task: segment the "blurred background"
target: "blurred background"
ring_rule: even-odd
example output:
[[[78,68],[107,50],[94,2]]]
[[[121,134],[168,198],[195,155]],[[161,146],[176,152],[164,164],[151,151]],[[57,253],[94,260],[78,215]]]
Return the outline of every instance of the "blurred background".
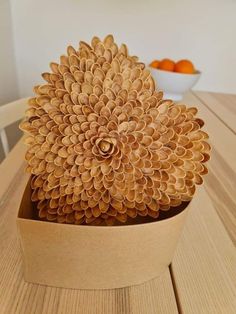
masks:
[[[198,70],[202,71],[201,78],[194,88],[200,90],[227,93],[236,93],[235,75],[236,71],[236,0],[230,0],[113,0],[40,0],[0,0],[0,105],[19,98],[32,95],[32,87],[41,82],[41,73],[47,71],[49,62],[58,60],[60,55],[64,53],[68,44],[72,44],[77,48],[79,40],[90,41],[93,35],[102,37],[109,33],[113,34],[117,43],[127,43],[131,54],[137,55],[144,63],[149,63],[154,59],[170,58],[176,60],[186,58],[192,60]],[[6,129],[11,147],[19,137],[20,133],[15,124]],[[0,146],[0,161],[2,157],[2,150]]]

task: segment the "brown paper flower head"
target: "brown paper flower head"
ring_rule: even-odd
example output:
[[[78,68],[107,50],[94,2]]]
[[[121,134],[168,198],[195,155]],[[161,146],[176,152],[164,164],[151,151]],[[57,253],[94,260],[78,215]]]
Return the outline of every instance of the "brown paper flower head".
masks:
[[[155,90],[155,82],[143,63],[138,62],[138,58],[129,55],[126,45],[117,46],[111,34],[102,41],[96,37],[92,38],[91,46],[81,41],[78,50],[68,47],[66,56],[61,56],[60,64],[50,63],[51,72],[42,74],[46,84],[35,87],[36,97],[29,99],[29,108],[26,113],[26,120],[20,125],[29,135],[26,141],[29,146],[26,156],[29,171],[32,175],[32,201],[36,202],[40,218],[52,221],[81,224],[113,224],[116,220],[125,223],[128,217],[134,218],[138,215],[157,218],[160,210],[167,210],[171,207],[180,205],[184,201],[190,201],[195,191],[195,184],[202,184],[202,176],[208,172],[204,164],[209,158],[210,145],[205,141],[208,137],[201,129],[204,122],[196,117],[197,109],[174,103],[170,100],[162,100],[162,93]]]

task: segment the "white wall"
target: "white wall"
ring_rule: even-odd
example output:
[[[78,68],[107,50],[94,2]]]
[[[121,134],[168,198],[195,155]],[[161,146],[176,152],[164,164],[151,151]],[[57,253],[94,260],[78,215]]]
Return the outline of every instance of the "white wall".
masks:
[[[0,0],[0,105],[1,105],[14,100],[19,97],[18,92],[17,79],[15,61],[13,41],[12,30],[12,25],[10,5],[10,0]],[[21,134],[18,128],[17,122],[13,125],[8,127],[6,131],[10,146],[11,148],[19,138]],[[0,163],[4,156],[2,146],[0,140]]]
[[[18,95],[17,80],[15,62],[13,42],[12,29],[12,24],[10,6],[10,0],[0,0],[0,105],[6,102],[16,99]]]
[[[59,55],[64,53],[66,45],[70,43],[76,46],[79,40],[90,40],[94,34],[102,36],[108,33],[113,33],[118,41],[127,43],[132,53],[139,56],[142,60],[148,62],[155,58],[169,57],[175,59],[190,58],[203,73],[202,77],[195,89],[236,93],[235,75],[236,71],[236,0],[113,0],[99,0],[95,1],[87,0],[11,0],[12,5],[14,37],[19,85],[21,97],[31,93],[32,86],[40,81],[40,73],[48,70],[48,62],[58,60]]]

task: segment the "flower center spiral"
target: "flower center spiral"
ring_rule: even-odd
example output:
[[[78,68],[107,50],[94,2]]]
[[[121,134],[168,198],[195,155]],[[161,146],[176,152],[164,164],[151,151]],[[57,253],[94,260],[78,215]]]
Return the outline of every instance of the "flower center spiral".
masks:
[[[98,138],[95,143],[96,146],[99,154],[100,155],[104,156],[102,157],[107,157],[113,154],[114,153],[117,142],[116,139],[112,138]]]
[[[112,145],[112,144],[104,140],[103,140],[99,143],[98,147],[99,145],[100,150],[104,153],[106,153],[111,149]]]

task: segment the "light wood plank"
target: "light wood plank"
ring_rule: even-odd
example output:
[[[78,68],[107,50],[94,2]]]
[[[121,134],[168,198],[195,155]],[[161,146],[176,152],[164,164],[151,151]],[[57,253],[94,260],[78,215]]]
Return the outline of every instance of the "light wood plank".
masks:
[[[177,290],[180,306],[183,313],[235,313],[236,303],[236,253],[235,248],[224,227],[226,227],[232,239],[234,239],[235,233],[235,228],[234,200],[236,182],[235,175],[235,158],[236,152],[234,144],[235,136],[233,132],[223,124],[221,120],[214,114],[197,98],[192,94],[188,94],[183,102],[192,105],[196,105],[199,110],[199,116],[205,120],[208,132],[210,133],[210,140],[213,148],[211,161],[208,163],[209,175],[205,177],[205,188],[201,187],[196,194],[194,199],[191,205],[192,209],[189,214],[188,220],[178,247],[172,266],[173,275]]]
[[[2,129],[11,124],[23,118],[27,107],[28,98],[22,98],[7,104],[1,105],[0,108],[0,129]]]
[[[182,311],[184,313],[208,314],[221,313],[234,314],[236,307],[236,252],[232,242],[228,236],[211,202],[204,189],[202,187],[198,192],[192,203],[187,223],[180,241],[178,247],[172,266],[174,278]]]
[[[207,129],[210,135],[210,140],[212,147],[211,159],[208,163],[209,174],[204,179],[206,189],[213,203],[216,210],[233,242],[236,245],[236,183],[236,135],[226,126],[212,113],[209,110],[201,101],[192,94],[188,94],[184,101],[191,105],[196,105],[199,110],[199,116],[205,120]]]
[[[11,151],[3,161],[0,165],[0,205],[4,195],[6,193],[13,180],[20,168],[23,164],[24,160],[24,157],[26,149],[25,145],[23,145],[23,138],[21,138],[19,142],[15,145]]]
[[[22,268],[22,263],[19,245],[16,233],[16,225],[15,221],[18,207],[28,176],[24,174],[22,164],[24,150],[21,142],[17,147],[2,165],[2,170],[6,170],[1,178],[1,182],[5,190],[3,200],[0,206],[0,253],[0,312],[8,314],[55,313],[92,313],[90,314],[99,313],[109,314],[116,313],[132,313],[136,314],[148,313],[152,314],[159,313],[178,313],[176,301],[169,270],[159,278],[153,280],[138,286],[130,287],[122,289],[118,289],[99,291],[73,290],[48,287],[26,283],[23,279]],[[9,180],[5,181],[9,172],[12,184],[9,185]]]
[[[230,94],[211,93],[207,92],[201,92],[197,91],[199,92],[194,92],[194,93],[205,105],[210,110],[231,129],[234,134],[236,134],[236,95]]]
[[[205,188],[214,205],[215,210],[216,210],[228,233],[235,246],[236,246],[236,172],[232,170],[230,166],[224,162],[224,154],[218,152],[213,148],[212,153],[212,157],[208,167],[209,169],[209,174],[205,178]]]

